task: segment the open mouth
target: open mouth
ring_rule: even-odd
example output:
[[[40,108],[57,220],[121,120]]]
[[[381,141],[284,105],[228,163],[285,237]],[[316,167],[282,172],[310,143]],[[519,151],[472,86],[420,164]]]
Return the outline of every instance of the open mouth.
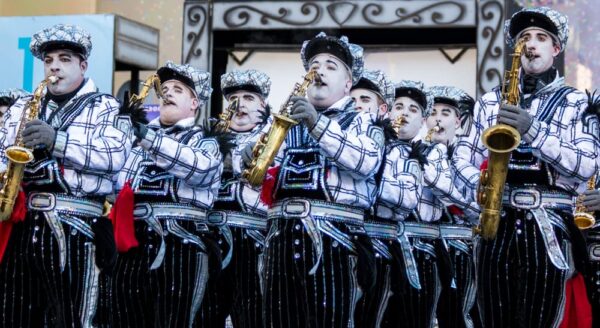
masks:
[[[168,98],[163,98],[163,105],[174,105],[176,104],[172,101],[167,99]]]
[[[440,127],[437,132],[437,134],[441,134],[446,130],[442,127]]]

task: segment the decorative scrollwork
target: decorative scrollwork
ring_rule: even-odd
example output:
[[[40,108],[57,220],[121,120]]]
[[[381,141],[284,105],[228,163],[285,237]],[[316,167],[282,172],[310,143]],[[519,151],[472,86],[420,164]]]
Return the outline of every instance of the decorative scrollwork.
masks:
[[[186,55],[185,59],[185,63],[189,63],[193,57],[202,57],[202,49],[197,45],[201,39],[207,24],[207,9],[200,5],[196,5],[189,8],[187,12],[187,20],[192,27],[196,27],[198,24],[198,30],[189,32],[186,37],[187,41],[191,44]]]
[[[229,8],[223,15],[223,20],[226,26],[230,28],[238,28],[248,24],[253,13],[260,15],[260,23],[263,25],[268,25],[270,21],[274,21],[288,25],[295,26],[308,26],[318,21],[322,13],[321,7],[317,4],[308,2],[310,3],[304,3],[300,8],[300,12],[307,19],[302,21],[290,19],[291,12],[288,8],[280,7],[277,12],[277,14],[269,13],[248,5],[240,5]]]
[[[503,52],[503,47],[495,45],[497,39],[502,30],[503,19],[502,21],[503,5],[498,1],[490,1],[481,5],[481,16],[482,22],[489,22],[497,19],[495,26],[485,26],[481,32],[481,38],[484,39],[487,44],[478,70],[478,92],[484,93],[490,90],[484,90],[483,82],[492,85],[499,85],[502,80],[502,75],[499,69],[495,67],[488,67],[488,62],[491,60],[502,60]]]
[[[434,10],[430,15],[431,21],[436,24],[442,25],[455,23],[463,19],[466,11],[465,5],[461,3],[452,1],[441,1],[419,9],[415,12],[409,13],[406,8],[400,7],[395,10],[395,15],[399,18],[392,21],[383,22],[378,18],[384,11],[383,5],[376,3],[371,3],[365,6],[362,11],[363,18],[371,25],[380,26],[387,26],[396,24],[411,19],[415,23],[421,23],[423,20],[423,15],[429,11]],[[453,6],[459,9],[459,11],[456,17],[445,18],[440,8],[449,6]]]

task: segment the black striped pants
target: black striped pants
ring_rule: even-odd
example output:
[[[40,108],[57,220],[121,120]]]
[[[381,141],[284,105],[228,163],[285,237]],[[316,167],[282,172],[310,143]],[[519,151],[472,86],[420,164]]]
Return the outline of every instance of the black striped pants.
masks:
[[[590,261],[587,274],[585,276],[586,288],[590,304],[592,308],[592,313],[593,327],[595,328],[600,327],[600,227],[595,227],[585,232],[587,235],[587,244]],[[600,217],[596,216],[597,220]]]
[[[533,215],[527,215],[528,211],[505,208],[506,215],[501,218],[496,238],[490,241],[481,239],[476,257],[478,289],[477,297],[484,327],[519,327],[536,328],[556,327],[561,323],[564,307],[566,282],[571,274],[570,270],[560,270],[555,267],[547,254],[545,243]],[[553,225],[558,243],[569,264],[571,257],[570,243],[566,233]]]
[[[425,239],[411,238],[412,250],[416,263],[421,289],[414,288],[408,281],[405,273],[393,275],[391,279],[396,279],[401,281],[392,281],[392,295],[389,300],[387,308],[385,312],[381,327],[424,328],[433,327],[436,310],[436,306],[440,294],[441,286],[438,270],[435,249],[432,242]],[[404,263],[404,259],[401,259],[401,263]],[[405,270],[404,266],[401,270]]]
[[[447,240],[446,242],[454,270],[454,288],[443,288],[440,297],[437,308],[437,315],[438,323],[440,328],[477,327],[481,326],[479,318],[475,317],[479,315],[475,309],[476,293],[475,268],[472,241],[468,240]]]
[[[262,258],[263,246],[246,233],[246,229],[237,227],[230,227],[233,238],[233,249],[231,261],[218,277],[210,279],[207,288],[200,312],[196,322],[196,327],[208,327],[224,328],[226,319],[230,315],[234,327],[243,327],[248,328],[263,327],[262,312],[262,299],[261,284],[258,267],[262,265]],[[222,237],[218,239],[220,245],[226,244]],[[227,250],[223,249],[223,256],[227,255]]]
[[[97,305],[98,283],[99,270],[95,263],[95,247],[92,239],[67,224],[57,222],[61,229],[66,253],[64,259],[64,270],[61,270],[60,249],[55,233],[41,212],[29,211],[24,222],[16,225],[14,229],[0,269],[0,303],[1,310],[0,327],[39,327],[43,325],[53,327],[86,327],[91,325]],[[91,218],[79,218],[87,223],[91,224]]]
[[[315,273],[312,275],[308,273],[315,264],[316,256],[312,241],[299,219],[279,219],[272,221],[266,244],[264,276],[264,317],[266,327],[315,327],[354,327],[354,310],[361,293],[357,280],[357,256],[329,236],[322,234],[322,257]],[[341,231],[348,234],[347,228],[342,224],[330,222]]]
[[[356,306],[355,317],[356,327],[366,328],[369,327],[380,327],[389,299],[392,294],[391,289],[391,279],[397,279],[397,273],[391,260],[384,257],[375,250],[376,281],[374,287],[363,295]],[[389,242],[386,240],[381,240],[385,243]]]
[[[157,255],[161,242],[160,236],[143,221],[135,221],[135,227],[136,233],[140,246],[119,255],[112,277],[111,290],[112,326],[119,327],[191,327],[201,304],[208,277],[208,256],[201,250],[199,246],[170,233],[166,233],[164,237],[165,246],[164,261],[158,268],[151,270],[150,268]],[[192,232],[196,231],[195,222],[178,220],[178,224],[187,231]]]

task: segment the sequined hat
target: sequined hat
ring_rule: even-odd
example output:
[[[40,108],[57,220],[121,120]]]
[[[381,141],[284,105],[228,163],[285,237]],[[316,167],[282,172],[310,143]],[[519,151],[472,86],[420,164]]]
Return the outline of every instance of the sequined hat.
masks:
[[[568,23],[568,17],[553,9],[546,7],[533,7],[531,8],[525,8],[515,13],[510,19],[505,21],[505,31],[506,43],[511,47],[515,46],[520,35],[525,30],[532,27],[537,27],[549,32],[556,40],[559,44],[562,52],[566,46],[569,32]]]
[[[370,90],[374,92],[389,106],[393,105],[395,93],[395,89],[392,81],[388,79],[384,72],[380,70],[364,70],[362,77],[359,80],[357,84],[352,87],[352,90],[357,89],[365,89]]]
[[[79,26],[66,24],[58,24],[48,28],[46,28],[34,34],[31,39],[30,46],[31,53],[37,58],[42,60],[46,52],[59,49],[68,49],[78,54],[84,58],[82,59],[87,59],[91,53],[92,45],[90,34]]]
[[[324,32],[320,32],[317,36],[309,40],[304,41],[301,51],[301,57],[305,70],[308,71],[311,59],[317,55],[323,53],[331,54],[341,60],[347,67],[351,73],[353,85],[357,83],[362,75],[364,66],[363,55],[363,48],[355,44],[349,43],[347,37],[343,36],[339,38],[332,36],[327,36]]]
[[[209,99],[212,92],[211,83],[211,78],[210,73],[207,72],[194,67],[188,64],[183,65],[179,65],[167,60],[166,65],[158,69],[157,73],[162,83],[163,83],[169,80],[177,80],[185,84],[194,92],[196,96],[201,102],[205,102]]]
[[[422,108],[423,112],[423,116],[427,116],[431,113],[433,104],[433,98],[430,92],[426,88],[423,82],[419,81],[403,80],[395,85],[395,94],[394,99],[401,97],[408,97],[412,99],[418,103]]]
[[[30,93],[24,90],[16,88],[10,88],[8,89],[0,90],[0,106],[2,105],[11,107],[18,99],[31,95]]]
[[[270,78],[264,73],[253,69],[247,70],[235,70],[222,75],[221,78],[221,91],[225,97],[234,92],[240,90],[248,91],[256,93],[263,97],[264,99],[268,98],[270,90],[271,82]]]

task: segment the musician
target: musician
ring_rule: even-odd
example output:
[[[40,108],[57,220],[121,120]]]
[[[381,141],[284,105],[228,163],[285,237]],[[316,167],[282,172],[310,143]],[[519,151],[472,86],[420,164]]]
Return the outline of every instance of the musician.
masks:
[[[584,259],[585,250],[581,250],[581,234],[573,223],[573,201],[575,195],[585,190],[587,181],[597,170],[598,143],[597,118],[590,116],[587,120],[582,120],[587,101],[584,94],[566,85],[554,66],[554,60],[565,48],[568,36],[568,21],[565,15],[547,7],[525,8],[514,14],[505,24],[506,39],[509,46],[514,46],[519,39],[525,40],[526,50],[522,56],[519,82],[520,104],[516,106],[502,104],[500,87],[486,94],[477,103],[474,110],[474,123],[469,134],[460,138],[453,158],[458,179],[470,187],[473,200],[478,185],[480,168],[490,153],[480,140],[484,130],[498,123],[503,123],[515,128],[521,136],[522,142],[512,154],[508,167],[507,186],[504,190],[503,206],[496,238],[489,240],[482,239],[477,257],[478,301],[484,327],[556,327],[562,320],[565,301],[565,283]]]
[[[11,221],[17,222],[8,244],[0,270],[0,279],[6,285],[1,290],[2,313],[0,326],[12,327],[37,326],[47,325],[65,327],[87,327],[91,325],[97,302],[98,277],[100,269],[110,267],[114,262],[116,254],[110,221],[101,217],[104,197],[112,192],[112,176],[122,168],[131,145],[125,134],[113,127],[113,120],[119,109],[119,103],[110,95],[99,93],[92,79],[85,77],[92,45],[89,33],[78,26],[58,24],[40,31],[33,35],[30,45],[31,53],[43,62],[45,76],[58,78],[56,82],[48,84],[41,102],[38,118],[27,122],[22,132],[22,140],[25,146],[33,149],[35,158],[26,168],[22,183],[25,194],[16,204]],[[4,128],[7,132],[0,137],[0,158],[3,166],[8,165],[4,150],[14,144],[18,127],[32,97],[26,97],[17,101],[5,115]],[[18,217],[26,207],[26,217]]]
[[[29,96],[31,94],[26,91],[21,89],[14,88],[9,89],[0,90],[0,127],[2,124],[2,116],[6,113],[7,109],[13,105],[16,101],[23,97]]]
[[[596,172],[595,179],[595,184],[594,188],[586,190],[581,198],[582,204],[587,212],[595,217],[595,224],[589,230],[585,230],[585,234],[588,250],[589,262],[586,274],[584,274],[589,303],[591,304],[593,327],[600,327],[600,240],[600,190],[598,189],[600,180],[600,176]],[[585,120],[588,115],[593,115],[600,116],[600,98],[595,92],[592,94],[588,94],[588,108],[583,116]]]
[[[320,78],[308,88],[307,97],[293,97],[290,118],[300,122],[288,132],[282,151],[283,155],[269,171],[262,192],[267,203],[271,203],[268,213],[270,228],[265,245],[264,299],[265,325],[269,327],[353,327],[354,309],[361,293],[360,287],[372,282],[372,277],[366,278],[372,272],[361,272],[371,268],[368,262],[370,245],[357,234],[364,233],[363,223],[365,210],[371,207],[376,192],[374,175],[380,164],[383,139],[381,129],[374,127],[369,113],[356,111],[349,95],[351,86],[357,83],[363,71],[363,52],[361,47],[349,43],[346,37],[339,38],[321,33],[304,43],[300,52],[304,68],[316,70]],[[246,167],[250,166],[251,148],[247,146],[243,156]]]
[[[453,277],[442,277],[451,279],[449,286],[443,286],[437,308],[437,319],[440,327],[471,327],[478,322],[478,314],[474,309],[476,295],[474,258],[473,253],[473,239],[471,222],[477,219],[477,204],[466,204],[461,192],[464,186],[457,185],[455,179],[451,178],[444,185],[439,182],[433,185],[434,204],[437,208],[442,210],[440,221],[440,230],[443,246],[448,252],[454,273]],[[463,133],[468,133],[472,119],[473,106],[475,101],[464,91],[458,88],[449,86],[434,86],[428,90],[434,98],[434,102],[431,114],[426,118],[426,127],[431,133],[431,142],[447,145],[447,153],[442,165],[450,169],[446,171],[452,178],[456,175],[450,162],[453,155],[455,137],[460,128]]]
[[[350,95],[355,104],[356,109],[360,111],[366,111],[370,113],[375,117],[383,117],[387,112],[393,101],[394,87],[393,83],[388,78],[382,70],[364,70],[363,75],[357,84],[351,87]]]
[[[114,270],[112,285],[113,327],[119,327],[187,327],[192,325],[201,304],[209,275],[220,265],[216,243],[208,238],[209,233],[207,212],[212,206],[219,187],[223,164],[217,141],[213,138],[204,138],[204,130],[195,123],[197,114],[207,102],[212,91],[209,73],[188,65],[179,65],[169,61],[156,72],[160,78],[163,97],[159,109],[159,116],[146,125],[133,120],[133,132],[138,142],[118,176],[117,183],[120,192],[113,207],[116,222],[133,222],[136,240],[132,242],[128,251],[120,254]]]
[[[267,227],[267,206],[260,201],[260,187],[254,187],[242,178],[241,152],[250,144],[254,144],[269,125],[268,120],[270,113],[268,102],[271,80],[265,73],[250,68],[250,70],[234,70],[221,76],[221,92],[229,104],[238,103],[236,107],[230,108],[234,112],[229,122],[217,122],[217,126],[229,123],[228,132],[234,135],[235,148],[228,150],[220,149],[225,154],[224,168],[219,191],[213,210],[208,213],[209,221],[220,227],[221,234],[220,239],[221,245],[233,245],[231,249],[224,249],[223,255],[225,268],[215,281],[211,280],[202,305],[201,319],[197,320],[197,327],[224,327],[226,318],[230,315],[234,327],[262,327],[262,294],[259,270],[264,248],[264,239]]]

